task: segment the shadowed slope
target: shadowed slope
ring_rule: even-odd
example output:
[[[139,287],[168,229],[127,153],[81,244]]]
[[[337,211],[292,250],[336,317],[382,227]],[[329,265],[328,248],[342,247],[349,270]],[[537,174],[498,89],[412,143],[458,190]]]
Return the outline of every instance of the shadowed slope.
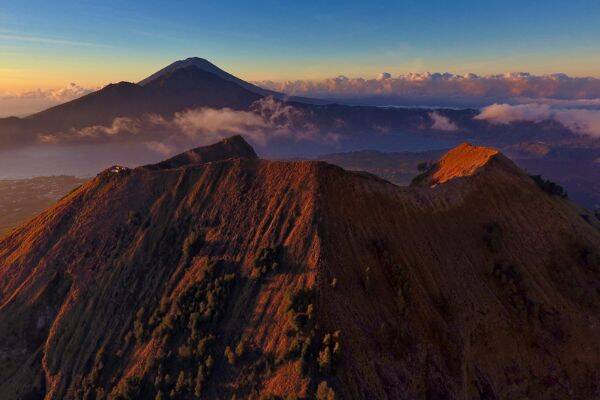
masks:
[[[191,67],[195,67],[215,75],[221,78],[235,83],[254,93],[264,96],[269,96],[282,97],[283,94],[262,88],[238,78],[224,71],[205,59],[196,57],[191,57],[184,60],[180,60],[173,63],[164,68],[141,81],[138,84],[142,86],[146,85],[155,80],[160,78],[165,75],[173,72],[179,69]]]
[[[588,399],[598,393],[600,277],[598,230],[583,220],[566,200],[543,193],[526,175],[488,160],[475,172],[433,187],[400,188],[378,179],[319,162],[276,162],[257,159],[239,136],[213,146],[180,156],[163,167],[147,167],[103,173],[0,242],[0,350],[5,366],[0,372],[0,398],[35,396],[49,398],[193,398],[258,398],[262,395],[313,397],[334,390],[339,398],[500,398],[504,396]]]
[[[190,150],[159,163],[153,166],[148,166],[148,168],[160,168],[158,169],[175,168],[190,165],[234,158],[245,158],[254,159],[258,158],[254,150],[241,136],[237,135],[224,140],[216,144],[204,147],[201,147]]]
[[[110,126],[117,117],[135,118],[145,115],[159,115],[170,119],[175,113],[189,109],[204,108],[228,108],[236,110],[245,110],[262,96],[247,89],[232,81],[223,78],[194,66],[190,66],[169,72],[143,86],[127,82],[111,84],[97,91],[82,97],[21,119],[17,118],[0,119],[0,145],[31,144],[36,142],[38,135],[45,134],[53,134],[95,126]]]

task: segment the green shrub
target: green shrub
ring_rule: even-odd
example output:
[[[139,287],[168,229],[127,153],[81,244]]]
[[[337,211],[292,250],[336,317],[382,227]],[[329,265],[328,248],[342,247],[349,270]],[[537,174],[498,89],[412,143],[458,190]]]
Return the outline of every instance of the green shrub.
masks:
[[[176,382],[175,389],[174,389],[176,393],[180,394],[181,393],[185,390],[186,382],[186,376],[184,370],[180,371]]]
[[[208,377],[212,371],[213,365],[214,367],[214,360],[212,356],[210,355],[206,358],[205,363],[207,374]]]
[[[253,262],[253,266],[251,274],[251,278],[255,279],[259,279],[270,271],[275,271],[279,268],[280,262],[280,257],[281,249],[280,245],[275,247],[270,247],[261,249],[256,257]]]
[[[182,250],[184,257],[187,259],[194,257],[200,250],[205,242],[203,234],[197,230],[193,229],[183,242]]]
[[[499,225],[495,222],[490,222],[484,226],[483,240],[486,246],[490,252],[495,253],[499,252],[501,248],[502,235],[502,231]]]
[[[141,379],[138,377],[130,377],[124,380],[115,388],[114,395],[114,400],[131,400],[138,399],[140,395],[141,387]]]
[[[191,348],[187,345],[181,345],[178,349],[178,354],[180,358],[187,359],[191,358],[192,354],[192,352]]]
[[[335,400],[336,398],[335,392],[334,392],[332,388],[330,388],[326,381],[322,381],[318,386],[316,396],[317,400]]]
[[[541,189],[548,194],[553,196],[557,196],[563,198],[568,198],[568,194],[563,187],[559,185],[552,181],[543,179],[541,175],[531,175],[531,177],[540,189]]]
[[[302,289],[293,294],[290,290],[285,292],[284,297],[285,310],[289,313],[302,313],[306,312],[309,306],[312,302],[314,292],[312,290]]]
[[[363,285],[366,291],[367,290],[371,290],[372,282],[372,271],[370,267],[367,267],[364,272],[364,278]]]
[[[331,351],[329,347],[327,347],[319,353],[318,359],[318,363],[320,370],[323,374],[327,375],[331,372],[332,362],[332,356]]]
[[[133,211],[129,211],[127,219],[127,222],[129,225],[138,226],[141,224],[142,220],[141,214],[139,212]]]
[[[244,355],[246,351],[246,347],[245,340],[243,339],[238,342],[238,343],[235,350],[235,353],[238,358],[242,358]]]
[[[195,397],[200,397],[202,393],[203,385],[206,378],[205,366],[201,364],[198,367],[195,379],[194,392]]]
[[[230,365],[234,365],[236,361],[235,353],[232,350],[230,346],[227,346],[225,349],[224,354],[227,359],[227,360]]]
[[[299,357],[302,347],[302,343],[301,339],[297,336],[291,340],[286,356],[289,358],[293,359]]]

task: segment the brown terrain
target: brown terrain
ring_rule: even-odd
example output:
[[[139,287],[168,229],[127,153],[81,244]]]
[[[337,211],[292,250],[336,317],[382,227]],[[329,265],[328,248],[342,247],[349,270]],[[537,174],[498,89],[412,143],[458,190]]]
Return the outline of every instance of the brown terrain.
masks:
[[[501,151],[527,173],[533,175],[540,175],[561,185],[568,193],[568,197],[576,203],[588,209],[600,212],[600,145],[576,142],[572,143],[549,144],[535,142],[500,147]],[[422,167],[441,157],[445,151],[437,150],[414,152],[384,152],[372,150],[356,151],[321,155],[316,158],[339,166],[345,169],[367,171],[383,178],[395,184],[403,186],[410,184],[411,180],[422,171]]]
[[[565,199],[548,193],[496,150],[465,145],[451,151],[409,187],[399,187],[373,175],[351,172],[320,161],[283,162],[258,159],[250,146],[239,135],[208,148],[197,149],[157,165],[128,169],[113,166],[0,240],[0,399],[227,399],[238,398],[287,399],[591,399],[600,397],[600,233],[598,221]]]

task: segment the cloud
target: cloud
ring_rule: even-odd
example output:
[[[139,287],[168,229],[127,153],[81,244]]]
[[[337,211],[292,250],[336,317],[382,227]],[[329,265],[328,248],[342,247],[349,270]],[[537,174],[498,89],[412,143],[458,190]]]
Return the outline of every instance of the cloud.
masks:
[[[459,75],[448,73],[412,73],[395,76],[383,72],[377,79],[339,77],[322,80],[302,80],[278,82],[270,81],[254,82],[265,88],[286,93],[290,95],[327,98],[355,99],[360,98],[381,98],[381,105],[390,104],[390,101],[403,104],[456,105],[483,106],[498,102],[505,102],[511,104],[520,103],[519,99],[533,99],[542,98],[562,100],[593,99],[600,99],[600,79],[588,77],[570,77],[564,74],[553,74],[538,76],[527,73],[514,73],[482,76],[474,74]]]
[[[241,134],[256,144],[265,145],[271,140],[282,139],[336,142],[340,139],[339,135],[329,132],[318,135],[319,129],[310,122],[310,116],[304,110],[270,98],[264,98],[254,103],[249,111],[239,111],[226,108],[220,109],[202,108],[178,112],[171,120],[157,115],[148,115],[138,118],[119,117],[114,119],[109,126],[92,126],[81,129],[74,129],[64,132],[38,135],[39,142],[50,144],[75,144],[129,142],[142,142],[148,149],[161,154],[168,155],[190,147],[211,143],[233,134]]]
[[[54,89],[39,89],[15,93],[0,93],[0,117],[15,115],[27,115],[81,97],[98,89],[99,88],[90,88],[81,86],[76,83],[72,83],[66,87]]]
[[[71,83],[66,87],[55,89],[39,89],[17,93],[8,93],[0,94],[0,100],[25,99],[47,99],[52,101],[61,102],[68,101],[82,96],[98,89],[99,88],[88,88],[81,86],[76,83]]]
[[[543,103],[531,103],[527,104],[512,105],[508,104],[494,104],[483,109],[480,114],[475,117],[475,119],[482,120],[497,124],[508,124],[519,121],[540,122],[546,120],[554,120],[560,123],[575,133],[600,138],[600,110],[596,109],[566,108],[563,107],[557,108],[551,104]]]
[[[540,122],[551,118],[553,114],[550,105],[546,104],[533,103],[529,104],[514,105],[506,104],[494,104],[483,109],[480,114],[475,117],[475,119],[482,120],[486,120],[492,123],[503,124],[508,124],[515,121],[523,121]]]
[[[454,123],[447,117],[435,111],[428,114],[432,121],[431,129],[445,131],[458,131],[458,126]]]
[[[156,153],[166,156],[176,153],[177,149],[177,148],[158,141],[146,141],[148,142],[144,142],[144,144],[147,148]]]

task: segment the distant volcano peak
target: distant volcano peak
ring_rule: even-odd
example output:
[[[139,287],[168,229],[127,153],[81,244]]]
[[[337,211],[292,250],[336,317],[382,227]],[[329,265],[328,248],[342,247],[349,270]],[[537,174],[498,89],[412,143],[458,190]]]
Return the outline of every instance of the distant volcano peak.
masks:
[[[215,75],[222,79],[238,84],[245,89],[262,96],[271,96],[280,97],[284,96],[280,93],[264,89],[238,78],[235,76],[223,70],[204,58],[196,57],[190,57],[185,59],[176,61],[139,82],[139,85],[144,86],[153,81],[167,74],[183,68],[196,67],[204,71]]]

